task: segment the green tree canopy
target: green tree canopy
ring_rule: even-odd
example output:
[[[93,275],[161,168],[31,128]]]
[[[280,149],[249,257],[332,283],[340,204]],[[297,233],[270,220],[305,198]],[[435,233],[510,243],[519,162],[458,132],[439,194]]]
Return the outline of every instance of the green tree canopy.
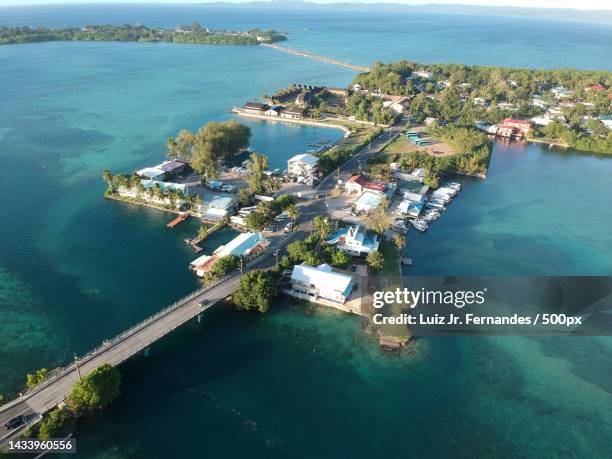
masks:
[[[82,380],[76,383],[68,399],[68,404],[73,411],[76,412],[101,408],[113,402],[120,395],[121,377],[120,372],[115,368],[108,364],[104,364],[83,377]]]
[[[383,268],[385,263],[383,255],[377,251],[369,252],[366,258],[366,261],[371,270],[377,271]]]
[[[263,313],[267,312],[276,293],[275,283],[273,275],[269,272],[258,270],[253,270],[243,275],[240,280],[240,284],[238,290],[231,296],[238,309],[243,310],[255,310]]]

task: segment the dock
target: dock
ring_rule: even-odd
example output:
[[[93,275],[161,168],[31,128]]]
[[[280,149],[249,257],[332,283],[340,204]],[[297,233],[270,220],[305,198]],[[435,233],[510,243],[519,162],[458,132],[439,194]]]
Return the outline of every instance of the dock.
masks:
[[[201,238],[197,238],[193,239],[185,238],[187,239],[184,239],[185,244],[190,246],[193,249],[195,253],[198,253],[204,249],[198,244],[203,240]]]
[[[167,228],[173,228],[186,220],[189,216],[189,214],[185,213],[178,216],[173,220],[167,224]]]

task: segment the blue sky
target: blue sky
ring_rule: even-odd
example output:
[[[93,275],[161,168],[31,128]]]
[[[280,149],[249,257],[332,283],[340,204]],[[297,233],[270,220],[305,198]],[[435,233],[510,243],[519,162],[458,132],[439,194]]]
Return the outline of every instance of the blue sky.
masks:
[[[391,2],[409,4],[428,4],[432,3],[453,4],[469,4],[503,6],[516,6],[558,8],[595,9],[612,9],[612,4],[611,0],[501,0],[383,0],[382,2]],[[203,3],[207,3],[207,0],[0,0],[0,6],[32,4],[82,3],[80,4],[93,3]],[[339,1],[352,1],[350,0],[310,0],[322,3],[333,3]],[[372,0],[359,0],[364,3],[380,3],[382,1]],[[248,0],[228,0],[236,3]]]

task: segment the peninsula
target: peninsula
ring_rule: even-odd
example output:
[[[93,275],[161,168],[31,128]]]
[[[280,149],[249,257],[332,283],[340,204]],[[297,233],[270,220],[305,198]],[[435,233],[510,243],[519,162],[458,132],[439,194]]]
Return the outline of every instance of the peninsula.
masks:
[[[51,29],[44,27],[12,27],[0,26],[0,44],[8,44],[53,41],[107,41],[130,42],[161,42],[191,44],[226,45],[256,45],[262,43],[271,43],[286,40],[287,36],[274,30],[266,30],[254,29],[246,31],[231,31],[215,30],[202,26],[195,21],[191,26],[180,25],[173,29],[153,28],[138,24],[134,25],[91,25],[80,28],[75,27],[59,29]]]

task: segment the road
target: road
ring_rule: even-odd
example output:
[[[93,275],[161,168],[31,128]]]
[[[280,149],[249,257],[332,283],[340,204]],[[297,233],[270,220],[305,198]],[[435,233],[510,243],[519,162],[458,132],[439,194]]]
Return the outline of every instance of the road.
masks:
[[[25,415],[30,423],[40,421],[41,415],[64,401],[81,375],[87,374],[104,364],[116,366],[138,353],[146,349],[153,343],[230,295],[238,288],[240,273],[235,273],[208,287],[203,288],[105,343],[92,354],[81,358],[78,370],[75,363],[70,364],[60,376],[53,378],[37,388],[0,407],[0,446],[25,429],[25,425],[12,430],[7,430],[4,425],[10,419],[19,415]],[[265,254],[247,264],[244,271],[270,268],[276,264],[275,251],[279,252],[279,259],[284,254],[286,245],[294,240],[302,240],[311,232],[313,216],[326,213],[325,198],[316,196],[300,204],[300,213],[296,230],[286,235],[272,238],[270,247]],[[345,178],[358,168],[358,161],[365,163],[369,155],[379,152],[388,141],[400,133],[406,123],[401,123],[392,127],[340,167],[339,174],[341,178]],[[315,195],[324,195],[336,187],[339,173],[335,172],[324,179],[314,190]]]

